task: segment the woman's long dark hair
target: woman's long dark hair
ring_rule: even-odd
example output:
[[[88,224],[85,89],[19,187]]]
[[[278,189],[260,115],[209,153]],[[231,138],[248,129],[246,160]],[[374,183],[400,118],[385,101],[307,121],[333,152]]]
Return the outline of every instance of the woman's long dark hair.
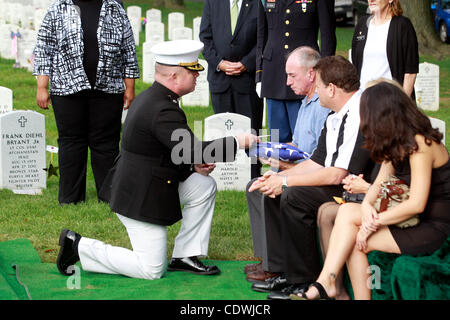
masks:
[[[362,95],[360,104],[361,130],[365,138],[365,147],[370,150],[372,159],[377,162],[381,162],[385,160],[390,161],[395,165],[399,163],[418,149],[418,146],[415,140],[415,135],[419,134],[424,136],[427,145],[431,145],[432,141],[440,143],[443,136],[438,130],[432,128],[429,118],[417,107],[413,101],[402,89],[388,82],[381,82],[366,89]]]

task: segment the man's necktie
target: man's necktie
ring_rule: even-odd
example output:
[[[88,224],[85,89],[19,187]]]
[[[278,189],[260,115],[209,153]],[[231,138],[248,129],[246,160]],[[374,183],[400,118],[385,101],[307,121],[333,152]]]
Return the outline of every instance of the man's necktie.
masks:
[[[239,0],[233,0],[233,3],[230,11],[231,25],[231,30],[233,35],[236,26],[238,15],[239,12],[238,9],[237,1]]]

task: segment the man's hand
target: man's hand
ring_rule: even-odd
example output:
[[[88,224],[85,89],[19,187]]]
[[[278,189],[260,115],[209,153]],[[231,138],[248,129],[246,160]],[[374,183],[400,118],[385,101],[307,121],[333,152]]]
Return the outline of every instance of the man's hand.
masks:
[[[239,148],[242,149],[247,149],[252,145],[256,143],[260,142],[260,140],[256,135],[247,133],[243,133],[236,136],[236,138],[239,144]]]
[[[213,171],[216,166],[214,163],[212,164],[195,164],[194,166],[194,170],[198,173],[202,175],[207,176]]]
[[[223,71],[226,75],[234,76],[239,75],[244,72],[246,71],[246,69],[244,65],[240,62],[233,62],[226,60],[222,60],[218,66],[219,70]]]
[[[283,176],[276,174],[271,174],[266,180],[259,189],[259,192],[271,198],[274,198],[282,193],[282,190]]]
[[[235,76],[239,75],[246,71],[246,69],[244,65],[240,62],[231,62],[231,67],[226,73],[226,75]]]
[[[276,172],[269,170],[263,175],[256,180],[255,180],[248,190],[249,192],[253,192],[255,190],[259,190],[259,188],[263,186],[263,184],[270,175],[275,174],[276,174]]]

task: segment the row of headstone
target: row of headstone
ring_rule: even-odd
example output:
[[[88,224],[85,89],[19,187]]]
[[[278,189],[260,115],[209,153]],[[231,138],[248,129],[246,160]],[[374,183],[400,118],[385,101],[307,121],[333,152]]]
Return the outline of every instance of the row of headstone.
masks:
[[[165,40],[164,25],[161,21],[161,11],[157,9],[151,9],[146,12],[147,21],[145,31],[145,41],[142,47],[143,52],[142,75],[144,83],[154,83],[154,54],[150,51],[153,46]],[[199,17],[193,19],[193,29],[184,26],[184,14],[178,12],[168,13],[168,40],[186,40],[199,39],[199,33],[201,18]],[[209,96],[209,84],[207,80],[207,62],[203,60],[198,61],[204,66],[206,70],[200,73],[197,79],[197,83],[195,91],[187,95],[183,96],[181,102],[183,106],[201,106],[208,107],[210,99]],[[140,9],[135,8],[136,13]]]
[[[0,23],[3,23],[17,25],[24,29],[31,29],[38,30],[48,7],[54,0],[0,0]]]

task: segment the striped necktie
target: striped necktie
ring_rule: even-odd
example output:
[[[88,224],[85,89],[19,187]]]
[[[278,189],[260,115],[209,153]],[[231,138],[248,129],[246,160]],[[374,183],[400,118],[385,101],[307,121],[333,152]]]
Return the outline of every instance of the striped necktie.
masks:
[[[239,0],[233,0],[233,3],[230,11],[231,25],[231,29],[233,35],[236,26],[238,15],[239,12],[237,2]]]

